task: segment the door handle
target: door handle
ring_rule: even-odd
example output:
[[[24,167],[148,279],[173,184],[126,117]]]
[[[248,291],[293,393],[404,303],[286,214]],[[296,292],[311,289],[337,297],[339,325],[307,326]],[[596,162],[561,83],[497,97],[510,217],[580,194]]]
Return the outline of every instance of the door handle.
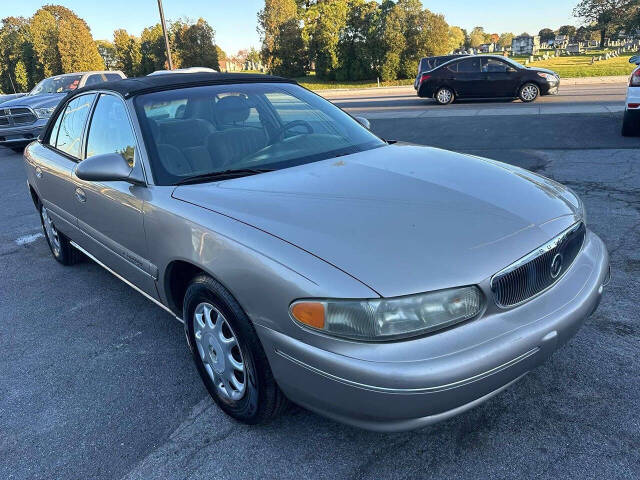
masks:
[[[41,168],[39,166],[35,168],[35,174],[37,178],[42,178],[43,173]]]
[[[86,201],[86,196],[85,191],[78,187],[75,191],[75,196],[77,200],[81,203],[85,203]]]

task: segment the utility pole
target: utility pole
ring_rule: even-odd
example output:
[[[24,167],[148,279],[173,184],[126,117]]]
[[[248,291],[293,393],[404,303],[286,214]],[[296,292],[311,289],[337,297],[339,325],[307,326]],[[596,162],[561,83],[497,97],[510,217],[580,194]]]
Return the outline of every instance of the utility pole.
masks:
[[[162,4],[162,0],[158,0],[158,5],[160,16],[161,23],[165,42],[167,59],[168,65],[169,70],[173,70],[173,66],[171,57],[171,53],[164,14]]]

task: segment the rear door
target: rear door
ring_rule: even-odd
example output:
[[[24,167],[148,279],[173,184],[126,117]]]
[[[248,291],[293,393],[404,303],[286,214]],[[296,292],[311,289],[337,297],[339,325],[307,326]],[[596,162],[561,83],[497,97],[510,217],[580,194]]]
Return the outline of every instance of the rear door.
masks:
[[[490,97],[510,97],[515,95],[518,82],[519,72],[505,62],[493,57],[482,58],[482,74],[483,96]]]
[[[83,238],[77,242],[106,266],[152,297],[157,298],[155,283],[157,276],[157,270],[148,260],[146,240],[143,221],[143,208],[147,187],[122,181],[85,181],[78,178],[74,172],[73,177],[78,194],[74,204],[74,212]],[[86,133],[85,158],[108,153],[116,153],[122,155],[133,168],[141,168],[138,157],[139,147],[123,98],[111,93],[101,93],[95,104]]]
[[[457,68],[457,73],[454,74],[453,81],[453,85],[456,92],[459,97],[479,97],[483,95],[483,91],[481,65],[481,59],[478,57],[470,57],[456,62]]]
[[[83,135],[89,113],[96,96],[95,94],[85,94],[75,98],[67,104],[63,111],[57,118],[49,138],[42,144],[46,147],[38,159],[38,165],[35,172],[37,189],[44,205],[47,209],[57,229],[68,235],[73,235],[75,223],[74,208],[75,187],[71,177],[73,169],[80,160]]]

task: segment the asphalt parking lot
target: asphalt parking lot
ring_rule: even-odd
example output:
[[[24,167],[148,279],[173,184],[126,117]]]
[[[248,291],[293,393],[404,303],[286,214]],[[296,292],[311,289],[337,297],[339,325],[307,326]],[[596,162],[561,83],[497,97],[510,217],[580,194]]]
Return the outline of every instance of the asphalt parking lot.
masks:
[[[268,426],[250,427],[234,423],[213,406],[191,362],[180,323],[89,260],[68,269],[54,262],[41,235],[38,217],[27,192],[21,158],[10,150],[0,148],[0,336],[0,479],[115,479],[187,478],[192,479],[307,478],[616,479],[640,478],[640,165],[640,140],[620,137],[620,112],[604,113],[541,115],[487,115],[373,119],[373,130],[384,138],[426,144],[493,158],[528,168],[571,186],[582,196],[587,208],[589,226],[606,241],[614,274],[600,308],[564,348],[518,383],[486,403],[458,417],[415,432],[392,434],[372,433],[345,426],[296,407]]]

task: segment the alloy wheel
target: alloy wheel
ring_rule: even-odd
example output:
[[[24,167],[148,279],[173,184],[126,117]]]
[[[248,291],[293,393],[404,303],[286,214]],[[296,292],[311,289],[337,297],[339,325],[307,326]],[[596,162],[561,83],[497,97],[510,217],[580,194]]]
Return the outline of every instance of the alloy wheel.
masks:
[[[54,255],[59,256],[61,251],[61,244],[60,240],[59,235],[50,217],[49,217],[47,209],[43,205],[41,212],[45,233],[53,251]]]
[[[437,93],[437,98],[438,102],[442,104],[446,104],[450,102],[452,98],[452,92],[448,89],[442,88],[444,89],[440,89]]]
[[[531,101],[535,99],[538,95],[538,90],[536,86],[532,85],[526,85],[522,90],[521,94],[523,99],[526,101]]]
[[[246,390],[247,379],[245,363],[235,334],[222,313],[209,303],[204,302],[197,305],[194,314],[194,334],[196,347],[204,365],[204,367],[220,394],[224,399],[236,401],[242,398]]]

